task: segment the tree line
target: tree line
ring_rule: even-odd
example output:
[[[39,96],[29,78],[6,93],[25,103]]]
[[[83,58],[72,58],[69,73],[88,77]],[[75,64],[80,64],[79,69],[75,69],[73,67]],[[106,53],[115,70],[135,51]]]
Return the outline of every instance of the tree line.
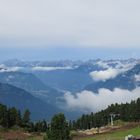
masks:
[[[38,131],[45,132],[47,128],[47,122],[45,120],[36,122],[35,123],[31,121],[30,116],[30,112],[27,108],[22,114],[21,111],[15,108],[16,107],[12,107],[8,108],[6,105],[0,104],[0,127],[2,127],[6,129],[8,129],[14,127],[18,127],[16,128],[22,127],[20,128],[25,128],[25,130],[35,132],[35,131],[38,132]]]
[[[50,123],[47,124],[46,120],[39,121],[35,122],[32,122],[30,118],[30,112],[28,109],[23,112],[23,114],[18,110],[14,107],[8,108],[6,105],[0,104],[0,127],[4,128],[5,129],[9,129],[14,127],[19,128],[24,128],[25,131],[32,132],[46,132],[46,134],[44,138],[44,140],[70,140],[70,131],[68,123],[65,118],[64,114],[60,113],[56,115],[54,115]]]
[[[123,121],[134,122],[140,121],[140,98],[139,98],[135,101],[131,101],[131,103],[120,104],[116,103],[109,106],[107,108],[96,113],[87,114],[83,114],[80,118],[75,121],[71,121],[70,120],[69,125],[71,129],[87,129],[104,126],[111,122],[110,121],[111,118],[110,116],[111,114],[114,120],[119,120],[119,119]]]
[[[47,124],[46,120],[38,121],[33,123],[30,119],[30,112],[28,109],[26,110],[21,114],[20,110],[18,110],[14,107],[10,108],[7,108],[7,106],[0,104],[0,127],[6,128],[10,128],[15,126],[18,127],[24,128],[26,130],[30,132],[46,132],[46,136],[45,136],[44,140],[70,140],[70,130],[75,130],[79,129],[80,130],[93,128],[97,127],[106,126],[109,122],[110,124],[110,115],[113,114],[113,119],[116,120],[120,119],[120,120],[128,122],[134,122],[140,121],[140,98],[139,98],[135,101],[131,101],[131,103],[119,104],[113,104],[107,107],[107,108],[96,113],[87,114],[83,114],[79,119],[72,121],[67,122],[65,117],[64,114],[60,113],[53,116],[51,122]]]

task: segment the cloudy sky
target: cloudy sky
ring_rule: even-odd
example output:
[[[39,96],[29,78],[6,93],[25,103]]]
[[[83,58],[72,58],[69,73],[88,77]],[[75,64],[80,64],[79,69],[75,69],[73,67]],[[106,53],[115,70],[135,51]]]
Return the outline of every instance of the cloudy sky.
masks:
[[[127,58],[132,57],[139,58],[140,46],[140,20],[139,16],[140,10],[140,0],[11,0],[0,0],[0,59],[18,58],[23,59],[76,59],[103,58],[107,59],[114,58]]]

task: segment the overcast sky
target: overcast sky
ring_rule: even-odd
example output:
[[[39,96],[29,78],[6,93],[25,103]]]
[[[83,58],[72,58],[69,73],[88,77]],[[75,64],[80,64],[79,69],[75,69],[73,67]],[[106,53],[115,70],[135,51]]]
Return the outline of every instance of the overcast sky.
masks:
[[[91,48],[97,50],[96,48],[105,49],[114,49],[118,50],[118,55],[121,49],[129,49],[124,56],[135,57],[139,57],[138,51],[140,51],[140,0],[0,0],[0,51],[6,51],[5,48],[10,49],[17,48],[22,48],[22,53],[24,48],[40,48],[40,50],[43,48],[55,48],[54,51],[58,51],[58,49],[67,48]],[[70,51],[72,56],[73,51]],[[110,54],[107,52],[106,56]]]

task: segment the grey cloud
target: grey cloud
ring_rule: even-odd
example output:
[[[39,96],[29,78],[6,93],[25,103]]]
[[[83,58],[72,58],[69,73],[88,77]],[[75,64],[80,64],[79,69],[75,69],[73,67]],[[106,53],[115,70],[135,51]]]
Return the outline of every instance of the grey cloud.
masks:
[[[64,44],[65,45],[70,43],[79,46],[104,46],[113,47],[139,46],[140,44],[139,35],[140,37],[140,21],[139,17],[140,9],[139,10],[140,0],[116,0],[118,1],[110,0],[58,0],[26,0],[22,1],[16,0],[2,0],[0,3],[0,40],[15,40],[15,42],[26,42],[24,46],[33,44],[32,46],[36,45],[54,45],[54,44],[59,46]]]

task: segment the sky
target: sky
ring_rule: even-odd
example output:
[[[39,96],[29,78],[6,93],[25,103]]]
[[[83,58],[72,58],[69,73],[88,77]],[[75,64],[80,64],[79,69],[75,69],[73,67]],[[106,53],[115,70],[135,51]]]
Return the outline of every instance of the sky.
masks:
[[[16,58],[21,59],[39,60],[74,59],[72,60],[81,59],[95,59],[99,58],[104,59],[133,58],[140,58],[140,17],[139,19],[140,7],[139,9],[140,1],[138,0],[23,0],[0,0],[0,60],[2,61],[8,59]]]

